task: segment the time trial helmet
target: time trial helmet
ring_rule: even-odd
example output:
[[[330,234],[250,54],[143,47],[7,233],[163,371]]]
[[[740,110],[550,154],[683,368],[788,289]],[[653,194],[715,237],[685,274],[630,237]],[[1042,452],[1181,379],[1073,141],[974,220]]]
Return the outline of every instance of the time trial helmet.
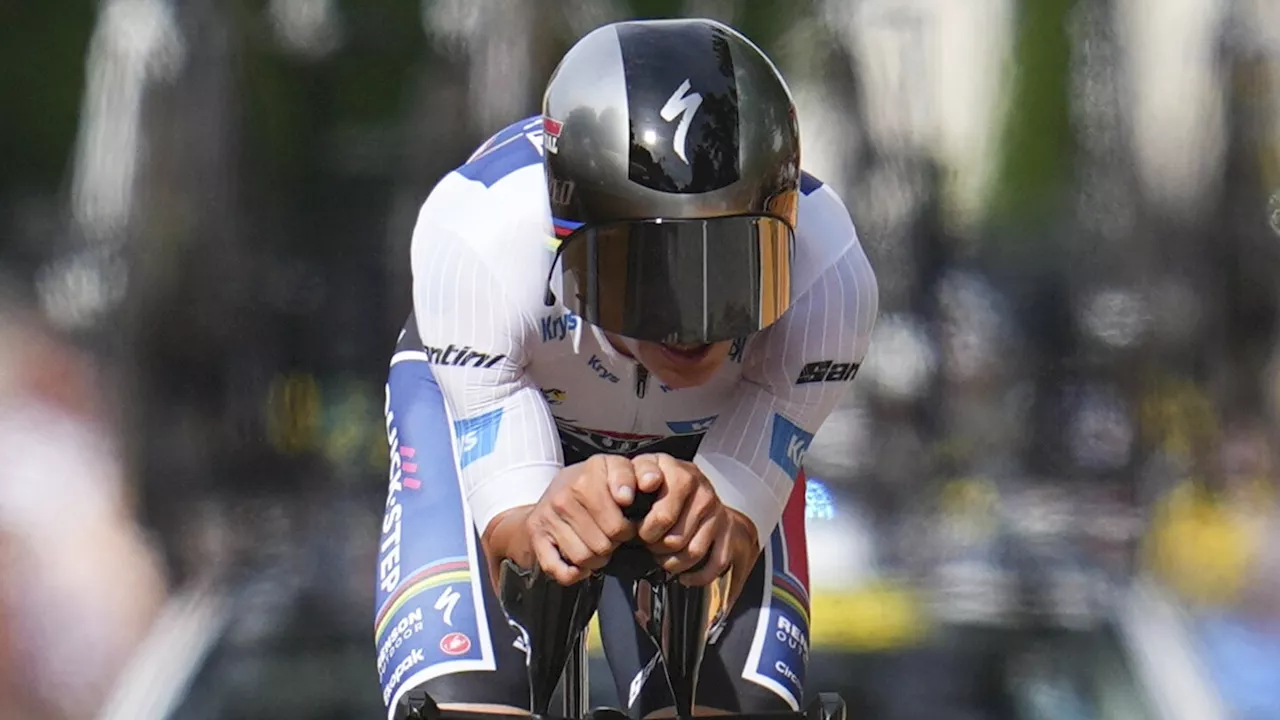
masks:
[[[749,335],[771,325],[790,306],[791,271],[800,179],[799,130],[791,94],[773,63],[749,40],[720,22],[698,19],[619,22],[596,29],[573,45],[552,75],[543,99],[543,156],[563,282],[562,303],[590,323],[629,338],[681,344],[715,342]]]

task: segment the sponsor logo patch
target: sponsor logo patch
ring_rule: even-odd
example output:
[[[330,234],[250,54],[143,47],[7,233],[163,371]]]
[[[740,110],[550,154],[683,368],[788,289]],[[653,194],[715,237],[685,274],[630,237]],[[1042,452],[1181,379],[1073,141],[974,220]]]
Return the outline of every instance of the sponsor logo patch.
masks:
[[[793,479],[797,476],[801,468],[804,456],[813,438],[813,434],[802,429],[781,415],[775,414],[773,420],[769,458]]]
[[[422,631],[424,627],[423,618],[423,612],[420,608],[414,610],[404,617],[391,629],[390,633],[382,643],[378,653],[377,662],[377,667],[379,674],[384,672],[392,657],[405,641],[411,639],[415,633]]]
[[[429,363],[445,366],[491,368],[507,357],[505,354],[490,354],[477,351],[469,346],[460,347],[450,344],[444,348],[427,346],[423,348]]]
[[[448,655],[455,656],[462,655],[469,651],[471,647],[471,641],[467,635],[459,632],[453,632],[444,636],[439,643],[440,650]]]
[[[392,592],[400,582],[401,577],[401,529],[403,509],[400,496],[405,487],[403,465],[404,459],[414,457],[414,449],[400,446],[399,433],[391,407],[390,385],[387,385],[384,406],[385,426],[389,449],[389,486],[383,521],[378,563],[379,583],[383,592]]]
[[[490,454],[495,447],[503,412],[501,407],[487,413],[471,418],[467,418],[455,421],[454,428],[460,454],[459,463],[462,468]]]
[[[545,151],[552,154],[558,154],[558,140],[563,129],[563,122],[544,116],[542,120],[543,138],[543,146]]]
[[[579,327],[580,319],[577,315],[571,312],[567,312],[562,315],[542,318],[540,324],[542,342],[549,342],[562,340]]]
[[[389,703],[392,694],[394,690],[398,685],[405,674],[414,667],[425,660],[425,653],[420,649],[415,648],[396,668],[389,679],[387,683],[383,698],[384,704]]]
[[[589,359],[588,364],[596,373],[600,378],[616,384],[620,382],[620,378],[606,367],[597,355],[593,354]]]
[[[859,368],[859,363],[840,363],[830,360],[825,360],[804,365],[795,381],[797,385],[826,382],[844,382],[851,381],[855,376]]]

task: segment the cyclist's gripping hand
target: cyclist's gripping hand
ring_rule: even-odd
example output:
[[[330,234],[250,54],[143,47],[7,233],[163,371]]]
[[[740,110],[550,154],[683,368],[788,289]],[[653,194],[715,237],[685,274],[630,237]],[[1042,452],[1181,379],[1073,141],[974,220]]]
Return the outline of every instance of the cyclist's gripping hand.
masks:
[[[660,565],[670,573],[681,573],[682,583],[697,586],[709,584],[730,568],[734,568],[733,586],[739,586],[746,578],[759,553],[756,528],[746,516],[723,505],[711,484],[694,463],[677,460],[668,454],[638,455],[632,462],[640,486],[645,490],[654,482],[659,483],[658,498],[638,530],[639,537],[658,558]],[[686,572],[705,559],[706,563],[693,572]]]
[[[630,505],[635,496],[637,481],[631,462],[624,457],[611,455],[596,455],[583,462],[562,469],[536,505],[516,508],[500,515],[490,526],[483,540],[493,573],[503,558],[510,558],[523,567],[530,567],[536,562],[544,572],[563,585],[571,585],[588,577],[592,571],[603,568],[616,548],[634,536],[634,526],[624,518],[621,508]]]

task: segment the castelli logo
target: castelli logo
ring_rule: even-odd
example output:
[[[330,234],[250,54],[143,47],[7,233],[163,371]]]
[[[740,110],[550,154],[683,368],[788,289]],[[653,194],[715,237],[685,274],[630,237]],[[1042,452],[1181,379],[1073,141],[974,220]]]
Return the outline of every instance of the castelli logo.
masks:
[[[439,647],[443,653],[453,656],[462,655],[471,649],[471,643],[469,637],[462,633],[458,632],[453,632],[443,637],[440,642]]]

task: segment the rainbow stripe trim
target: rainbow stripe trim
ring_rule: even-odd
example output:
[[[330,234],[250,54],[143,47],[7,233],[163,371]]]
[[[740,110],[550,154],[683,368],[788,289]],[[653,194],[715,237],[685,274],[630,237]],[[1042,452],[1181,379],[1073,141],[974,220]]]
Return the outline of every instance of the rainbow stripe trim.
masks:
[[[560,239],[564,239],[578,229],[582,227],[584,223],[565,220],[557,218],[552,218],[553,225],[555,236]]]
[[[397,589],[387,600],[377,614],[375,622],[375,642],[380,642],[396,613],[415,597],[432,588],[451,583],[470,583],[472,574],[469,562],[465,557],[445,558],[434,564],[421,568],[412,575],[402,581]]]
[[[772,596],[790,606],[800,614],[807,627],[810,621],[809,601],[808,594],[797,582],[785,575],[775,573],[773,579]]]

